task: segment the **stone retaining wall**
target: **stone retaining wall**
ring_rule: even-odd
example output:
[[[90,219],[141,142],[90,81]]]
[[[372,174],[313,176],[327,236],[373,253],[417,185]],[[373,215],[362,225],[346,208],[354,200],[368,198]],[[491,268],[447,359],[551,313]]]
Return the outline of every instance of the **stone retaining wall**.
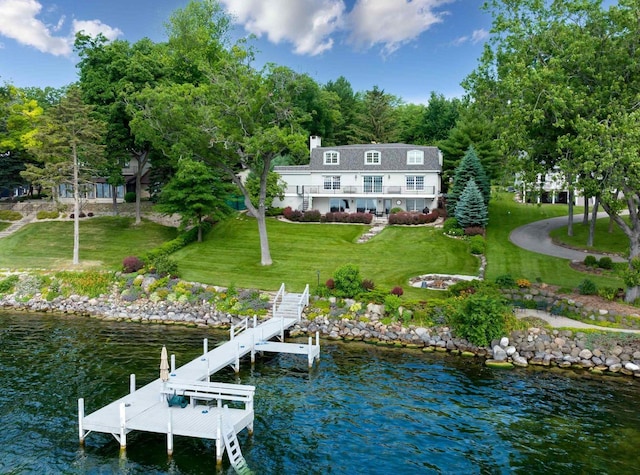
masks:
[[[461,338],[456,338],[448,327],[429,328],[414,326],[405,327],[397,323],[387,325],[381,322],[385,307],[369,303],[361,320],[331,319],[323,315],[310,320],[304,319],[291,330],[291,336],[312,335],[318,332],[325,338],[348,341],[364,341],[379,345],[415,348],[426,352],[439,351],[484,358],[488,365],[506,367],[536,365],[587,370],[596,374],[609,373],[640,377],[640,338],[624,343],[620,342],[599,348],[588,348],[586,333],[561,330],[551,330],[531,328],[526,331],[518,331],[493,342],[489,348],[478,347]],[[91,298],[79,296],[59,297],[50,302],[44,300],[37,296],[26,302],[17,301],[13,294],[0,298],[0,308],[31,312],[46,312],[90,316],[106,320],[147,323],[178,324],[193,326],[228,327],[244,318],[216,310],[215,306],[207,303],[197,304],[142,300],[130,303],[107,297]]]

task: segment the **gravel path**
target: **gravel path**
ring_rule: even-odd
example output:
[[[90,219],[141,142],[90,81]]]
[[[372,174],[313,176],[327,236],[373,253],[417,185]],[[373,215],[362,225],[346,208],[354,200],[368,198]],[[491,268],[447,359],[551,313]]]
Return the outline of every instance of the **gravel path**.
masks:
[[[566,317],[553,315],[543,311],[532,309],[519,309],[516,314],[517,318],[530,317],[534,317],[542,319],[549,323],[553,328],[568,327],[578,329],[594,329],[613,332],[634,333],[639,334],[640,330],[624,329],[598,326],[571,319]]]

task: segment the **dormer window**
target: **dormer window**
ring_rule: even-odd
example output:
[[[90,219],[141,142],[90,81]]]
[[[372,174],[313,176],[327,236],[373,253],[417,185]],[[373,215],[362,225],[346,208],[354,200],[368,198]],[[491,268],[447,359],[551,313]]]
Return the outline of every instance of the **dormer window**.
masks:
[[[407,153],[407,165],[423,165],[424,163],[424,152],[420,150],[409,150]]]
[[[325,151],[324,154],[324,165],[338,165],[339,163],[339,156],[340,156],[339,152],[335,151]]]
[[[381,162],[381,155],[379,151],[368,151],[366,152],[365,153],[365,165],[379,165]]]

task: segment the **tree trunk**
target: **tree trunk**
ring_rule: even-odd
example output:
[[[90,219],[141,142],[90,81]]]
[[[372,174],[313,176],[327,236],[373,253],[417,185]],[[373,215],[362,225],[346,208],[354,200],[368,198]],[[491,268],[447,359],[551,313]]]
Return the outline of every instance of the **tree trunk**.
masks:
[[[200,243],[202,242],[202,218],[200,217],[198,217],[197,224],[198,231],[197,232],[197,242]]]
[[[589,199],[585,198],[587,197],[585,195],[584,202],[583,222],[583,225],[587,226],[589,219]]]
[[[116,216],[118,215],[117,198],[117,186],[115,185],[111,185],[112,195],[112,197],[113,215]]]
[[[597,215],[599,206],[599,196],[596,196],[594,202],[592,213],[591,221],[589,224],[589,229],[587,243],[587,247],[592,247],[594,244],[595,228],[597,219]]]
[[[574,193],[573,188],[570,188],[568,194],[568,217],[567,236],[573,236],[573,220],[574,198]]]
[[[135,187],[136,189],[136,203],[135,207],[136,213],[135,224],[138,225],[141,223],[141,179],[144,167],[145,167],[148,159],[149,154],[149,150],[145,150],[141,152],[134,152],[134,157],[137,162],[137,167],[135,179],[136,179]]]
[[[640,232],[634,230],[630,237],[629,262],[629,268],[632,272],[634,269],[633,260],[640,258]],[[632,304],[636,302],[640,297],[640,285],[636,285],[634,286],[630,286],[625,289],[625,302]]]
[[[73,265],[79,265],[79,221],[80,207],[79,184],[79,165],[75,144],[72,149],[73,157],[73,177],[74,199],[74,225],[73,248]]]

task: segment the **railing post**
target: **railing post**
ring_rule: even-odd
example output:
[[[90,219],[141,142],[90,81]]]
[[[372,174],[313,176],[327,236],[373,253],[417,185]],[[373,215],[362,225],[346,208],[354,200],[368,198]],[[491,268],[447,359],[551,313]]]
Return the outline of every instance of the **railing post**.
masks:
[[[130,394],[133,394],[136,390],[136,378],[135,374],[130,374]]]
[[[79,432],[79,441],[82,446],[83,446],[85,437],[83,425],[84,413],[84,399],[79,397],[78,402],[78,410]]]
[[[120,406],[120,447],[121,451],[126,449],[126,418],[125,403],[121,403]]]
[[[172,354],[170,358],[171,362],[171,373],[175,373],[176,365],[175,354]],[[174,375],[176,374],[171,374]]]
[[[208,339],[206,338],[204,338],[203,343],[203,353],[205,356],[208,352]]]

